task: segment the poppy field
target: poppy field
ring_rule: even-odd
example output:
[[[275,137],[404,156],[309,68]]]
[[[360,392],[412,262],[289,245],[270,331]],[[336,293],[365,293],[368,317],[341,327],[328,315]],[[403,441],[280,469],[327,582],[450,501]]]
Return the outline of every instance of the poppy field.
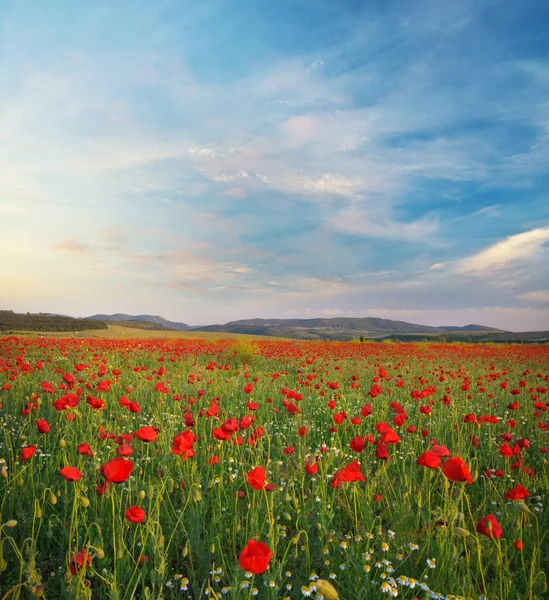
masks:
[[[160,339],[150,340],[50,339],[0,337],[0,600],[17,598],[196,599],[312,599],[436,598],[537,599],[548,598],[549,528],[546,503],[549,486],[549,346],[408,344]]]

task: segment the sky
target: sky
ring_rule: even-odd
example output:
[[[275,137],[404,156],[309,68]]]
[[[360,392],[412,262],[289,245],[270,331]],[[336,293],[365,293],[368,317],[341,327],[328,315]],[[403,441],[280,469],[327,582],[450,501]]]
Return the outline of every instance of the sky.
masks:
[[[97,313],[156,314],[193,325],[219,323],[241,318],[381,317],[431,325],[482,324],[516,331],[549,329],[549,3],[542,0],[276,0],[116,0],[73,1],[5,0],[0,4],[0,308],[23,312],[51,312],[82,317]]]

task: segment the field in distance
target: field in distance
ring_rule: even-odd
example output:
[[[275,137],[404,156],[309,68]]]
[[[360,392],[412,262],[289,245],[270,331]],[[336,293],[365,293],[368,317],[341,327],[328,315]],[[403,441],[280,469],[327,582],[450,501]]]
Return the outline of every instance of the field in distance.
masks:
[[[189,331],[182,331],[161,329],[157,330],[143,329],[107,323],[107,329],[96,329],[84,330],[77,332],[47,332],[21,331],[13,332],[13,335],[22,336],[41,337],[59,337],[119,339],[207,339],[212,340],[223,339],[250,339],[265,340],[265,336],[246,334],[242,334],[219,332],[207,332],[191,330]],[[285,339],[280,337],[269,337],[270,340]],[[0,332],[0,335],[9,335],[9,332]]]

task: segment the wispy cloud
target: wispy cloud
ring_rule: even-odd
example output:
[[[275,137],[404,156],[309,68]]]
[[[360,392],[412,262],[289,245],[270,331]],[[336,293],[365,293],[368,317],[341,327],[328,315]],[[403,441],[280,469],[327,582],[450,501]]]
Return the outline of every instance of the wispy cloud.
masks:
[[[483,250],[476,254],[459,261],[455,267],[455,271],[460,274],[466,274],[470,273],[477,274],[489,273],[523,261],[527,261],[538,257],[544,246],[549,240],[549,227],[543,227],[511,236]]]

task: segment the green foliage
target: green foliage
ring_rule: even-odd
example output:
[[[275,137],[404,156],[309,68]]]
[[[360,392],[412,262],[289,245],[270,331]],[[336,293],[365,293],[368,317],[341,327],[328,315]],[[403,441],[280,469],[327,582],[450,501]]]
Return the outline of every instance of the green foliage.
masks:
[[[25,331],[48,332],[75,332],[85,330],[102,330],[108,328],[106,324],[100,321],[79,319],[66,316],[43,314],[21,314],[6,310],[0,310],[0,331]]]

